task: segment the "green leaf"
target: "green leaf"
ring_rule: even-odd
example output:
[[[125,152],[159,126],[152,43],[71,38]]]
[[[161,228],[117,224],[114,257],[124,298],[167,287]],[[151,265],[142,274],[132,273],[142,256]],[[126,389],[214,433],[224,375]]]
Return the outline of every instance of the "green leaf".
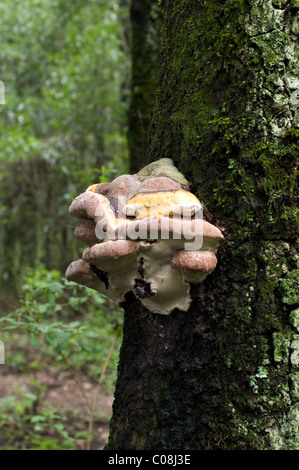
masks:
[[[30,336],[30,343],[33,347],[37,349],[39,346],[39,342],[37,336],[33,333],[31,333]]]
[[[41,415],[34,415],[30,420],[31,423],[37,423],[46,421],[46,417]]]

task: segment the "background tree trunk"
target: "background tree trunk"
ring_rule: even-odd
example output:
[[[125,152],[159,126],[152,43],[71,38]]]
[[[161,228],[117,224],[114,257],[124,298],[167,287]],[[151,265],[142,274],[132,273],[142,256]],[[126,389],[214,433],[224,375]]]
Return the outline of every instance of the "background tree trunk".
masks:
[[[132,67],[131,90],[131,97],[128,115],[128,140],[130,163],[130,170],[133,174],[137,172],[145,165],[146,157],[146,151],[148,139],[148,131],[152,109],[154,101],[154,93],[156,89],[159,69],[160,34],[161,20],[160,10],[157,4],[156,0],[132,0],[130,12],[132,29],[131,47]]]
[[[298,131],[297,69],[298,1],[231,1],[161,0],[163,15],[163,54],[160,79],[151,128],[148,161],[169,156],[191,182],[191,189],[204,204],[204,217],[223,230],[225,239],[218,252],[218,267],[202,284],[192,286],[193,302],[189,312],[175,311],[168,316],[154,314],[145,309],[132,294],[126,301],[124,331],[108,449],[298,449],[299,352],[298,275],[296,184],[296,146]]]

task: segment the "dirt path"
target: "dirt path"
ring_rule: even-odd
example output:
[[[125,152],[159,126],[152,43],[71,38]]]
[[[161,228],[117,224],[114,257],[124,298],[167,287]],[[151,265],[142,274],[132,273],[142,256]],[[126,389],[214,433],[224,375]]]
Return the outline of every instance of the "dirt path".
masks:
[[[63,412],[72,414],[75,409],[84,423],[88,421],[89,413],[88,408],[96,391],[97,386],[88,377],[80,376],[79,387],[76,380],[67,372],[58,372],[54,369],[48,369],[47,372],[40,372],[25,374],[21,374],[5,373],[5,368],[0,365],[0,404],[7,397],[12,395],[21,397],[23,393],[30,391],[35,387],[39,387],[40,392],[40,398],[39,402],[43,407],[46,403]],[[109,428],[109,421],[111,416],[112,410],[113,397],[106,394],[104,388],[101,388],[97,397],[97,411],[95,415],[93,430],[94,430],[94,437],[92,445],[92,449],[101,449],[106,445]],[[86,444],[78,443],[77,448],[82,448]],[[41,391],[40,386],[43,386]]]

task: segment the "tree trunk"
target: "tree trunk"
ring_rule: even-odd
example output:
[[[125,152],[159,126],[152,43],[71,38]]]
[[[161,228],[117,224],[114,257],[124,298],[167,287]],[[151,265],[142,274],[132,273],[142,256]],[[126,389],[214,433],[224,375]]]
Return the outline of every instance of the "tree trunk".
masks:
[[[128,115],[128,141],[130,161],[130,171],[135,173],[145,166],[148,137],[148,131],[158,76],[159,66],[160,36],[161,16],[156,0],[132,0],[130,12],[132,29],[131,49],[132,65],[131,96],[130,105]]]
[[[204,204],[204,217],[222,230],[225,240],[218,251],[217,269],[201,284],[192,286],[192,304],[188,312],[175,311],[168,316],[154,314],[145,309],[132,294],[125,304],[125,323],[108,449],[178,449],[183,450],[200,449],[298,449],[299,353],[298,274],[296,186],[296,138],[298,134],[298,84],[297,23],[298,1],[233,1],[161,0],[161,7],[164,15],[161,75],[151,126],[148,161],[169,156],[190,181],[191,189]]]

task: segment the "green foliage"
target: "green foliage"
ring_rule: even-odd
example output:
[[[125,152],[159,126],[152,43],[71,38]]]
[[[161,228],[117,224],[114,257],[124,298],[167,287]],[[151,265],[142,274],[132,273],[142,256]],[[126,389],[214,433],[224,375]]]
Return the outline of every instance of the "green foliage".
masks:
[[[0,107],[0,212],[2,219],[0,234],[0,250],[1,268],[0,285],[18,292],[24,268],[40,262],[49,269],[57,268],[63,271],[79,248],[73,238],[71,228],[74,223],[68,216],[68,207],[73,197],[85,190],[91,184],[112,178],[125,171],[127,156],[126,129],[126,94],[129,60],[123,44],[122,18],[127,16],[127,10],[120,7],[118,0],[110,1],[77,0],[70,2],[59,0],[3,0],[0,5],[1,29],[0,33],[1,51],[0,80],[4,82],[6,103]]]
[[[72,199],[92,183],[108,181],[127,170],[126,120],[129,59],[123,28],[128,17],[128,11],[120,0],[75,0],[71,2],[60,0],[3,0],[0,5],[1,28],[0,32],[1,50],[0,79],[5,85],[5,105],[0,105],[0,211],[1,219],[0,242],[0,288],[1,308],[8,303],[8,293],[16,305],[15,294],[20,295],[19,305],[11,313],[0,316],[1,340],[5,342],[6,352],[5,372],[19,374],[37,373],[51,367],[58,371],[68,371],[79,386],[83,374],[92,382],[102,384],[110,393],[115,379],[121,333],[122,315],[117,307],[95,291],[65,281],[61,276],[69,262],[79,257],[81,248],[73,236],[74,220],[68,215],[68,208]],[[1,402],[0,428],[4,433],[5,445],[0,434],[0,447],[44,449],[74,448],[76,438],[89,442],[92,435],[92,425],[95,408],[89,403],[88,416],[76,418],[79,428],[73,425],[75,418],[44,403],[40,384],[30,384],[30,388],[22,387]]]
[[[291,271],[287,274],[285,278],[281,279],[281,285],[284,291],[283,302],[286,304],[291,305],[295,305],[299,303],[299,296],[298,292],[299,286],[299,269],[296,269]]]
[[[117,1],[111,2],[78,1],[66,3],[60,0],[26,0],[18,9],[19,0],[1,2],[0,11],[3,25],[1,29],[2,59],[0,72],[2,81],[6,84],[6,105],[2,110],[2,127],[4,138],[1,139],[1,159],[5,160],[9,156],[10,161],[20,159],[31,158],[32,154],[41,153],[44,160],[57,164],[79,163],[78,158],[85,162],[85,167],[114,158],[114,153],[121,151],[118,158],[122,156],[124,150],[120,132],[125,118],[120,102],[120,89],[127,64],[120,42],[119,6]],[[69,161],[64,161],[67,152]]]
[[[40,397],[43,387],[31,381],[29,388],[21,387],[15,387],[14,394],[6,397],[0,404],[0,428],[3,432],[3,437],[5,441],[5,445],[0,445],[0,449],[5,450],[21,449],[42,450],[47,450],[74,449],[76,440],[80,434],[75,432],[71,437],[66,425],[66,421],[67,417],[61,413],[61,411],[52,409],[46,406],[40,407],[39,405]]]
[[[13,312],[4,316],[0,319],[1,331],[1,338],[7,346],[7,355],[12,358],[8,362],[8,367],[15,366],[24,371],[32,369],[43,368],[46,363],[53,363],[59,369],[83,370],[93,378],[98,378],[104,364],[112,342],[111,335],[121,336],[122,318],[122,312],[113,303],[97,292],[61,278],[58,271],[48,271],[43,268],[33,270],[28,268],[22,289],[23,295],[20,301],[20,307]],[[22,333],[23,364],[14,363],[14,353],[10,354],[12,333],[17,331]],[[117,350],[112,358],[106,379],[107,386],[114,383],[117,355]]]
[[[62,279],[58,271],[48,271],[41,266],[38,270],[27,269],[22,291],[19,308],[0,319],[1,337],[6,347],[6,372],[15,371],[19,374],[37,371],[45,371],[50,367],[58,372],[67,370],[73,377],[81,391],[81,377],[83,373],[96,383],[103,384],[110,393],[115,383],[119,348],[121,339],[123,315],[121,310],[99,293],[90,289]],[[69,416],[63,411],[55,409],[42,399],[42,394],[46,387],[32,380],[29,388],[23,387],[16,389],[14,394],[6,397],[0,404],[0,429],[3,430],[6,450],[10,444],[14,448],[52,449],[73,448],[79,439],[89,443],[92,436],[92,424],[96,410],[92,402],[88,404],[89,415],[84,417]],[[26,436],[23,435],[26,427]]]

